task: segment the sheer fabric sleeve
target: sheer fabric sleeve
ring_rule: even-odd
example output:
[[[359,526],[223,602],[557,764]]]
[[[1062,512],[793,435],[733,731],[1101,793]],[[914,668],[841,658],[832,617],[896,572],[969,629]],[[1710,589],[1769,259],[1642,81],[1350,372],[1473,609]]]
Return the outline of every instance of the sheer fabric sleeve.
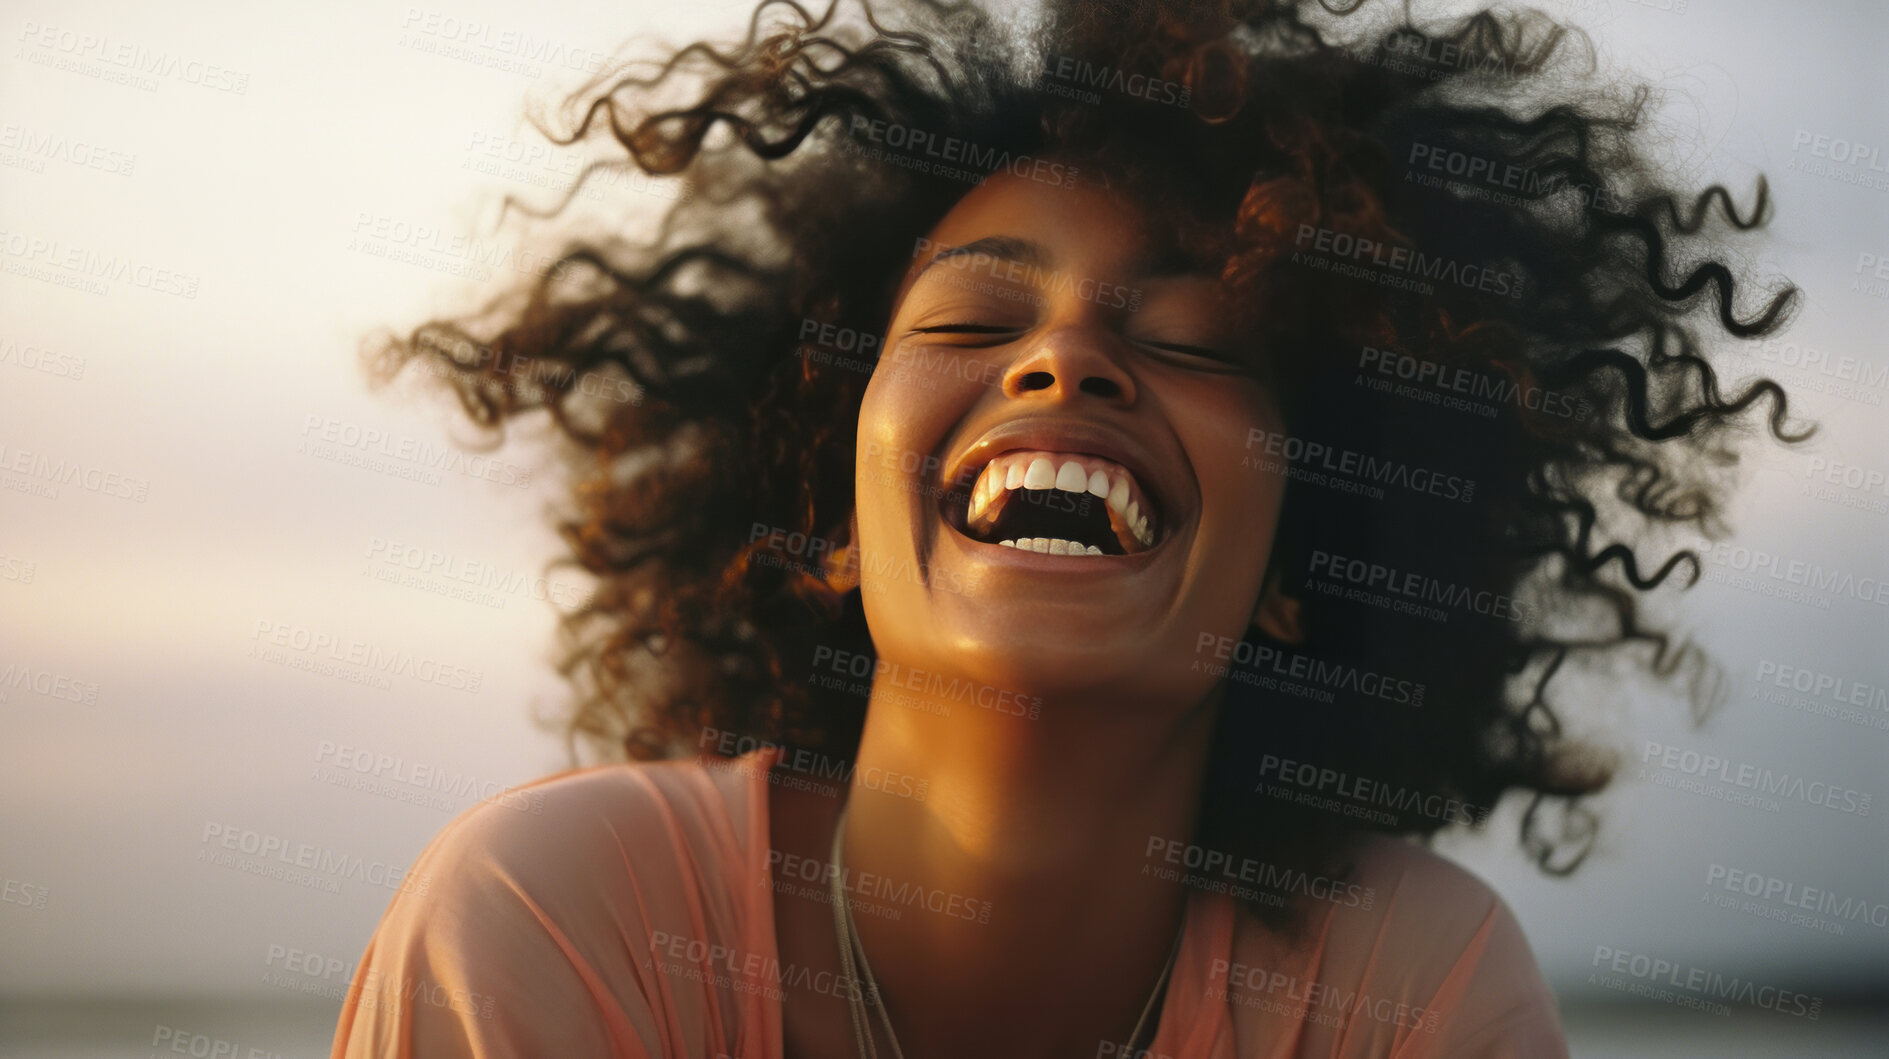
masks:
[[[1457,957],[1431,1000],[1430,1009],[1441,1013],[1434,1034],[1413,1034],[1396,1054],[1399,1059],[1441,1059],[1446,1056],[1467,1059],[1567,1059],[1569,1053],[1556,1002],[1541,973],[1520,925],[1506,903],[1492,894],[1492,905],[1479,929]]]
[[[590,940],[572,934],[619,930],[594,902],[585,902],[554,880],[558,872],[596,871],[572,851],[596,846],[595,837],[582,833],[605,822],[533,815],[493,802],[475,807],[448,825],[417,859],[370,941],[343,1004],[332,1051],[332,1059],[470,1057],[501,1059],[554,1056],[619,1056],[637,1059],[665,1054],[646,996],[634,976],[616,977],[597,963]]]
[[[1381,835],[1362,840],[1348,884],[1314,891],[1324,906],[1312,915],[1303,936],[1281,935],[1241,915],[1225,959],[1213,965],[1198,993],[1225,1010],[1230,1028],[1227,1046],[1195,1050],[1204,1059],[1528,1059],[1566,1059],[1568,1052],[1556,1004],[1511,907],[1481,879],[1421,845]]]

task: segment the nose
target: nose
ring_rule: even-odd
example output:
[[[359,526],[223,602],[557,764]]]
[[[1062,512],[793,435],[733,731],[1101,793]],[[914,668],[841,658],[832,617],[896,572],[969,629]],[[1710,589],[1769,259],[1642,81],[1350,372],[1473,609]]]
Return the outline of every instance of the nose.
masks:
[[[1029,352],[1012,363],[1004,373],[1003,392],[1007,397],[1018,398],[1036,392],[1059,402],[1071,401],[1076,393],[1086,393],[1121,406],[1132,405],[1137,394],[1133,378],[1094,335],[1079,327],[1064,327],[1044,336]]]

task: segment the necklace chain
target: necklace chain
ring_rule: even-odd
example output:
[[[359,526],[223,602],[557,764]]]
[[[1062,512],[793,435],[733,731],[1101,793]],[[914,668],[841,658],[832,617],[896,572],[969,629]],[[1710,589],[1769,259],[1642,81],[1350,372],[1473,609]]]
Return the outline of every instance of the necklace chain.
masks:
[[[863,983],[864,989],[848,989],[848,996],[855,1039],[860,1059],[877,1059],[868,1006],[876,1008],[893,1059],[903,1059],[890,1019],[854,925],[844,886],[843,849],[847,807],[842,807],[835,830],[831,851],[832,873],[830,888],[843,975],[848,983]],[[1146,1023],[1164,989],[1176,960],[1185,923],[1177,932],[1165,965],[1127,1043],[1127,1054],[1135,1054]]]

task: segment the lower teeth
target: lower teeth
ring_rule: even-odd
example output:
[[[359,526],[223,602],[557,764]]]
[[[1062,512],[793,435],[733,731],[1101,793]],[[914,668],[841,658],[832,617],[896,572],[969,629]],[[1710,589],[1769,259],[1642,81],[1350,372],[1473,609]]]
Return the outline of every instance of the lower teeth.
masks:
[[[1099,546],[1087,545],[1059,538],[1024,538],[1022,539],[1008,539],[998,542],[1003,546],[1048,554],[1089,555],[1101,555],[1105,554]]]

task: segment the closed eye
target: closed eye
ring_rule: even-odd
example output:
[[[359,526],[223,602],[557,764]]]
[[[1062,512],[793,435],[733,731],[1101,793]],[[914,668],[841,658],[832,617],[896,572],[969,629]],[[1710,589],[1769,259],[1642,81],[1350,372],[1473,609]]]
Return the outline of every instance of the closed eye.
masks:
[[[1163,352],[1175,354],[1204,361],[1210,361],[1221,366],[1224,371],[1243,373],[1249,369],[1233,354],[1224,350],[1174,343],[1153,342],[1142,340],[1136,340],[1138,345]],[[1187,365],[1201,367],[1205,369],[1205,365]]]
[[[1184,344],[1133,340],[1138,345],[1175,356],[1166,359],[1190,358],[1192,362],[1181,366],[1212,372],[1232,374],[1249,374],[1251,369],[1234,354],[1223,350]],[[910,329],[912,334],[946,334],[991,335],[1018,334],[1028,328],[971,323],[965,322],[940,324]]]
[[[988,334],[1013,333],[1023,328],[965,323],[952,323],[910,329],[912,333],[920,334],[943,333]]]

